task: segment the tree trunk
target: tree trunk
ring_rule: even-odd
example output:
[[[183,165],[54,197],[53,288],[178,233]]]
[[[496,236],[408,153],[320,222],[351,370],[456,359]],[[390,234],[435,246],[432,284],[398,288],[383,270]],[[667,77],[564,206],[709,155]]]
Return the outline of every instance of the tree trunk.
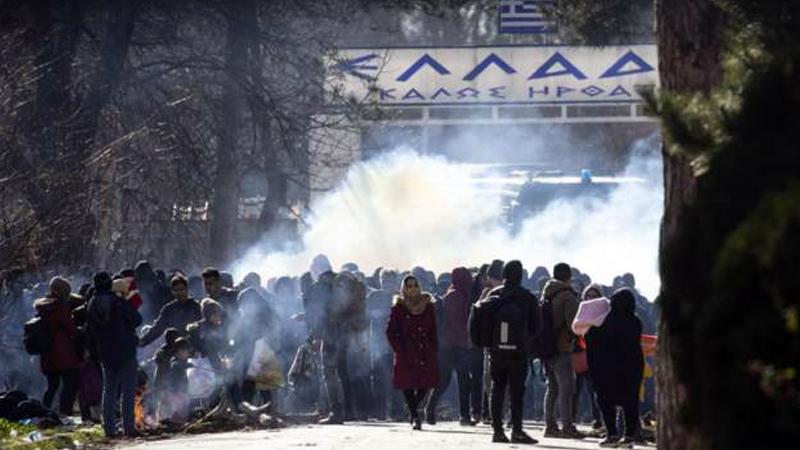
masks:
[[[657,0],[656,11],[660,77],[662,90],[666,93],[708,93],[720,83],[722,77],[721,56],[721,40],[724,22],[722,12],[714,5],[712,0]],[[682,450],[698,448],[702,445],[694,431],[684,425],[680,419],[681,408],[685,399],[685,390],[675,375],[672,360],[673,350],[665,318],[660,325],[656,370],[658,417],[658,448],[665,450]],[[689,157],[671,151],[671,143],[665,140],[662,150],[664,162],[665,205],[661,229],[660,246],[662,250],[669,245],[678,227],[684,207],[695,199],[696,183]]]
[[[230,3],[225,13],[228,23],[226,50],[225,75],[218,121],[217,171],[214,183],[214,192],[211,204],[210,250],[213,263],[220,267],[225,267],[233,261],[235,246],[235,227],[238,216],[239,198],[239,180],[237,174],[239,155],[239,137],[243,119],[243,112],[246,106],[244,91],[244,79],[247,75],[249,51],[252,47],[251,40],[255,30],[250,29],[253,20],[256,16],[255,4],[250,0],[243,0]]]

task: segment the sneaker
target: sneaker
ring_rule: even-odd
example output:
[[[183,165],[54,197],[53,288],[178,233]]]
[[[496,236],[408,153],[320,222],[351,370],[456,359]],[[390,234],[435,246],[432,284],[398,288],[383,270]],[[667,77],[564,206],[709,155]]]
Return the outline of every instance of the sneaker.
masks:
[[[414,418],[412,429],[415,430],[422,430],[422,421],[420,418],[416,418],[415,420]]]
[[[512,431],[510,442],[514,443],[525,444],[531,444],[529,445],[537,444],[538,440],[534,439],[522,430]]]
[[[495,443],[507,443],[511,442],[509,440],[502,429],[498,430],[495,430],[493,435],[492,442]]]
[[[635,439],[631,437],[626,437],[619,441],[617,448],[634,449]]]
[[[319,421],[318,424],[323,425],[330,425],[343,424],[344,422],[343,418],[341,416],[334,413],[330,413],[327,417]]]
[[[604,426],[602,422],[603,421],[597,420],[593,422],[592,427],[595,430],[599,430],[605,427]]]
[[[437,422],[436,421],[435,417],[431,416],[427,416],[426,419],[426,423],[430,425],[436,425]]]
[[[477,423],[468,418],[462,418],[459,423],[462,426],[475,426],[476,424]]]
[[[613,436],[609,436],[599,443],[599,446],[603,448],[617,448],[619,444],[620,440],[619,437]]]
[[[562,434],[557,425],[551,425],[550,426],[546,426],[544,433],[544,437],[549,438],[561,438]]]
[[[578,430],[574,426],[572,427],[563,429],[561,432],[561,437],[569,439],[582,439],[586,438],[586,435]]]

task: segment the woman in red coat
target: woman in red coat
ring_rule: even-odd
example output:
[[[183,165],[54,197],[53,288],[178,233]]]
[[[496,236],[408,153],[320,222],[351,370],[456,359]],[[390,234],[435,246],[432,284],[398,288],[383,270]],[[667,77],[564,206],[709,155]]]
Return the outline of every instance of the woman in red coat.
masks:
[[[37,300],[34,304],[37,313],[47,324],[51,344],[48,350],[41,358],[41,369],[47,380],[47,389],[43,398],[44,405],[50,408],[59,385],[63,384],[59,400],[59,412],[63,415],[71,415],[78,389],[78,376],[82,361],[78,351],[78,331],[72,316],[71,287],[68,281],[59,277],[54,277],[50,283],[50,291],[45,298]]]
[[[407,276],[402,283],[401,295],[395,297],[386,331],[387,338],[394,352],[393,381],[394,388],[403,390],[412,425],[415,430],[421,429],[421,419],[418,409],[428,392],[439,385],[439,373],[437,361],[437,343],[436,320],[431,295],[422,292],[418,280],[412,276]]]

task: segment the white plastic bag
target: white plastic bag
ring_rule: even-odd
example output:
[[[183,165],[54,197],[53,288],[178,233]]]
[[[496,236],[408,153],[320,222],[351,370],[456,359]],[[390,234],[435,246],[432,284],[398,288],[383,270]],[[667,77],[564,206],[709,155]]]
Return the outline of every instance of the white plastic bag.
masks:
[[[220,385],[221,381],[215,372],[207,358],[200,359],[192,359],[188,361],[194,366],[187,370],[189,398],[193,399],[205,399],[211,396]]]
[[[275,352],[268,343],[266,338],[261,338],[255,342],[254,351],[246,373],[247,378],[256,382],[258,388],[263,390],[276,389],[281,387],[285,384],[285,379],[281,365]]]

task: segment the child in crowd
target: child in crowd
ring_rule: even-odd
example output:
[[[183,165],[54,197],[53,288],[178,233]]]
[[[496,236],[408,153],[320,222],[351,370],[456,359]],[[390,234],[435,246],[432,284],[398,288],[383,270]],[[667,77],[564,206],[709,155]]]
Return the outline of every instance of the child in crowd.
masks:
[[[172,344],[171,350],[173,355],[163,373],[162,389],[159,406],[158,415],[160,420],[169,424],[182,425],[188,420],[189,412],[189,402],[187,369],[193,367],[188,361],[192,354],[192,348],[190,342],[182,337],[178,337]]]

